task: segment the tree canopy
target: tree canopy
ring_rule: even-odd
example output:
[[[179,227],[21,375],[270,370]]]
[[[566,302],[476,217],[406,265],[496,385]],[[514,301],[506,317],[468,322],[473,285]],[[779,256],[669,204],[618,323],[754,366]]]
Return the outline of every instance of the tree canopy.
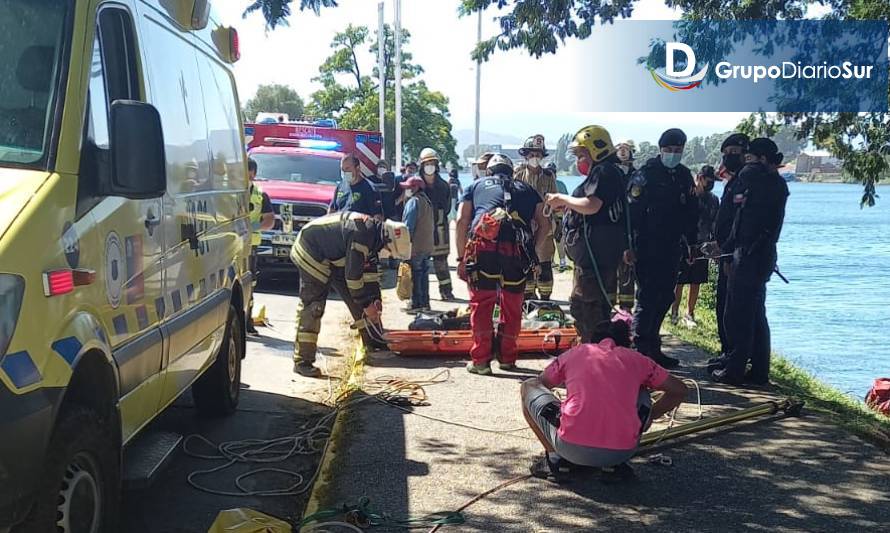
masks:
[[[375,60],[372,66],[363,64],[362,58],[377,57],[376,33],[366,55],[362,53],[372,36],[367,27],[350,25],[335,35],[331,43],[332,53],[319,68],[319,74],[313,81],[321,82],[322,88],[312,94],[307,110],[311,115],[319,117],[335,117],[341,126],[348,128],[376,130],[379,126],[378,68]],[[420,78],[423,68],[412,63],[412,55],[406,50],[410,40],[410,32],[403,30],[402,75],[402,148],[404,157],[416,157],[422,149],[429,146],[437,150],[443,163],[457,164],[456,141],[452,136],[448,100],[441,92],[431,90]],[[393,162],[395,150],[395,101],[394,34],[389,26],[384,26],[385,109],[385,152],[389,161]]]
[[[498,11],[499,32],[481,42],[473,53],[474,58],[488,59],[496,50],[524,49],[535,58],[555,51],[569,39],[585,39],[591,35],[597,24],[606,24],[631,16],[637,0],[456,0],[459,11],[464,15],[492,8]],[[843,171],[865,186],[862,205],[873,205],[875,200],[875,184],[890,171],[890,113],[785,113],[776,115],[754,114],[740,127],[750,134],[768,135],[784,125],[795,127],[797,138],[807,140],[843,160]],[[825,18],[844,20],[890,20],[890,3],[885,0],[664,0],[668,7],[680,9],[687,20],[790,20],[803,18],[811,5],[828,7]],[[288,18],[293,0],[256,0],[246,12],[261,10],[272,29]],[[336,0],[300,0],[300,10],[313,9],[317,13],[321,8],[336,6]]]
[[[243,113],[246,120],[253,121],[259,112],[283,113],[294,119],[300,118],[304,112],[304,102],[295,90],[287,86],[278,84],[260,85],[254,97],[250,99],[244,104]]]

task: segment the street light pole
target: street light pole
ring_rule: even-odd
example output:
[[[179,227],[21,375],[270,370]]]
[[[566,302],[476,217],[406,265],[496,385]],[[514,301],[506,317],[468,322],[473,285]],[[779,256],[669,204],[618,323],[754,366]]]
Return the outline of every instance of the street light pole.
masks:
[[[385,85],[386,77],[384,57],[385,38],[384,33],[384,26],[385,22],[384,15],[384,2],[378,2],[378,82],[379,86],[378,90],[379,108],[379,130],[381,134],[381,153],[380,158],[384,160],[386,156],[385,151]]]
[[[477,59],[476,63],[476,67],[475,120],[475,156],[477,160],[481,156],[480,149],[480,110],[481,88],[481,59]],[[481,9],[478,13],[477,24],[477,45],[481,43],[482,31],[482,12]]]
[[[402,91],[401,36],[401,0],[394,0],[395,4],[395,21],[394,25],[395,37],[395,162],[396,168],[400,167],[403,161],[402,156]]]

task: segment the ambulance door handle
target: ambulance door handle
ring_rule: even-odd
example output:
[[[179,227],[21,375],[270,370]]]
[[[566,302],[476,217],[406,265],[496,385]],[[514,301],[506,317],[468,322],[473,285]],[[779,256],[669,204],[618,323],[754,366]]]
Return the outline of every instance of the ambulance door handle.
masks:
[[[152,236],[155,229],[161,222],[160,218],[153,215],[150,211],[146,216],[144,224],[146,229],[150,236]]]

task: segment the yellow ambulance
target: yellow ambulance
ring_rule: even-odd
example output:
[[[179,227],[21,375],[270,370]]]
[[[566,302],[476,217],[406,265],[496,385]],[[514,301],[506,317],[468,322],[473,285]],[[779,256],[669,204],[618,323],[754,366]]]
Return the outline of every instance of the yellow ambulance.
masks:
[[[200,412],[211,414],[230,414],[238,402],[246,304],[250,296],[248,187],[239,103],[230,66],[239,56],[236,31],[218,24],[206,0],[0,0],[0,317],[0,532],[115,532],[123,464],[128,450],[144,427],[189,387]]]

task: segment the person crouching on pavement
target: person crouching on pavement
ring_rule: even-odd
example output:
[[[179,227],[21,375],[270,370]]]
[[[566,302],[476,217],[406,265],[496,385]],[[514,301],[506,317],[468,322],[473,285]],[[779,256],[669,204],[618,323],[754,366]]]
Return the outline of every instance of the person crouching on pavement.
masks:
[[[548,365],[540,376],[523,382],[521,388],[523,413],[529,425],[545,449],[545,454],[532,464],[531,473],[537,477],[559,479],[572,472],[574,466],[602,468],[605,481],[630,477],[633,473],[627,462],[635,455],[642,435],[655,420],[679,406],[688,394],[686,385],[652,360],[630,348],[629,330],[626,321],[616,321],[597,325],[597,331],[603,331],[603,338],[594,343],[581,344],[565,352]],[[564,385],[567,393],[565,401],[559,402],[551,389]],[[653,405],[650,394],[653,389],[665,392]]]
[[[411,257],[410,235],[405,223],[390,221],[381,221],[367,214],[345,211],[315,218],[302,228],[291,250],[290,258],[300,271],[300,301],[297,311],[297,331],[294,355],[294,372],[309,377],[317,377],[321,373],[314,365],[320,328],[330,290],[334,289],[346,305],[354,320],[353,328],[358,329],[366,350],[375,351],[387,349],[382,333],[379,275],[377,271],[378,255],[385,255],[405,260]]]
[[[493,312],[496,304],[500,305],[500,322],[498,326],[499,353],[498,358],[501,370],[514,370],[518,355],[517,339],[521,326],[525,284],[537,262],[535,250],[550,233],[549,219],[544,216],[542,199],[529,185],[512,179],[513,164],[507,156],[497,153],[489,160],[487,168],[491,175],[477,180],[466,189],[461,206],[455,234],[458,253],[458,276],[468,283],[470,296],[470,317],[473,341],[470,353],[472,360],[467,367],[468,372],[483,375],[492,375],[491,361],[494,357],[493,334]],[[532,221],[536,222],[536,230],[532,234]]]
[[[418,177],[411,177],[400,185],[407,199],[405,203],[404,216],[404,221],[410,233],[412,246],[410,262],[412,279],[412,293],[410,307],[405,310],[410,314],[415,314],[430,308],[429,295],[429,268],[430,259],[433,249],[433,208],[430,200],[424,192],[425,185],[424,180]]]

